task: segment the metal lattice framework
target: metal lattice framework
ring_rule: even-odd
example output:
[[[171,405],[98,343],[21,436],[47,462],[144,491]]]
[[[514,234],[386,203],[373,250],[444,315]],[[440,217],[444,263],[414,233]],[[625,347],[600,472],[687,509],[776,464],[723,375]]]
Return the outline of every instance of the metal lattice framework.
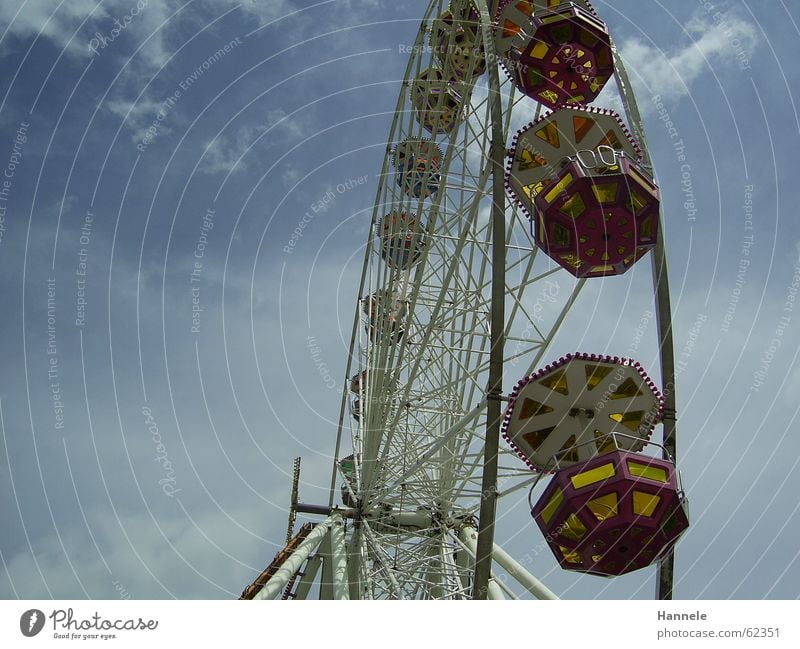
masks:
[[[389,136],[367,243],[342,401],[329,506],[294,506],[298,511],[328,515],[302,542],[255,597],[307,596],[321,566],[322,598],[464,599],[473,597],[479,514],[482,498],[491,339],[493,222],[492,214],[492,135],[497,113],[491,98],[501,93],[503,143],[518,127],[539,117],[542,107],[496,74],[480,74],[482,62],[495,60],[489,8],[482,2],[474,3],[475,32],[482,37],[474,45],[473,76],[462,55],[456,69],[427,42],[431,31],[442,34],[442,24],[433,21],[450,8],[448,2],[434,0],[428,7],[412,50]],[[506,208],[503,363],[518,377],[532,373],[540,364],[547,349],[587,280],[574,279],[536,247],[527,215],[513,204]],[[393,163],[396,144],[429,137],[444,154],[438,165],[438,190],[417,197],[398,181]],[[463,108],[446,128],[436,129],[436,115],[419,118],[419,92],[433,87],[415,84],[416,78],[431,79],[430,68],[441,69],[440,79],[456,78]],[[421,228],[409,235],[415,264],[384,253],[382,219],[394,213]],[[532,483],[531,473],[510,448],[500,447],[497,482],[500,498]],[[493,559],[536,597],[556,597],[498,546],[494,545]],[[533,303],[554,279],[560,284],[557,300],[548,298],[546,314]],[[506,586],[490,578],[487,595],[491,598],[516,597]],[[345,472],[339,460],[350,442],[354,460]],[[630,97],[624,76],[619,84],[624,99]],[[465,31],[451,25],[450,36],[462,38]],[[449,95],[451,89],[440,84],[435,89],[439,96]],[[347,505],[337,505],[340,483]],[[640,136],[637,112],[631,129]],[[289,593],[299,570],[296,590]]]

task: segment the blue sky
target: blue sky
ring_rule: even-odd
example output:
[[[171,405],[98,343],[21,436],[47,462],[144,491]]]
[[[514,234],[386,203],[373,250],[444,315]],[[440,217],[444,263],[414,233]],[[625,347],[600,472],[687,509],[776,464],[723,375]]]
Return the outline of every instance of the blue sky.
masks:
[[[0,397],[3,445],[0,449],[0,597],[13,598],[218,597],[235,597],[283,544],[292,458],[303,455],[303,500],[325,500],[352,315],[377,180],[405,63],[426,3],[334,0],[319,2],[148,1],[139,11],[133,0],[63,2],[4,2],[0,8],[0,167],[12,174],[0,200],[0,281],[6,306],[0,324]],[[680,467],[690,496],[693,525],[679,547],[676,592],[682,598],[796,598],[800,593],[797,412],[800,399],[800,306],[791,301],[800,282],[800,229],[792,210],[800,201],[796,172],[800,125],[795,104],[799,8],[784,2],[599,0],[596,4],[629,65],[662,191],[678,360],[683,362],[678,393]],[[619,278],[591,283],[549,356],[575,350],[623,354],[652,303],[646,267]],[[552,589],[568,597],[651,597],[652,569],[612,581],[560,573],[544,554],[534,567]],[[508,549],[521,556],[542,540],[522,506],[501,510],[499,528]],[[649,321],[641,361],[654,366],[654,321]],[[607,92],[595,104],[616,106]]]

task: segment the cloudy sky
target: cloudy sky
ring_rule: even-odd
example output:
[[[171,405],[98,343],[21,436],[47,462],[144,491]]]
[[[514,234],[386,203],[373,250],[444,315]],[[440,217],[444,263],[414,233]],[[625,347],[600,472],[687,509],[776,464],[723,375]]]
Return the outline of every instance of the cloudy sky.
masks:
[[[325,501],[341,387],[365,240],[394,106],[425,1],[268,0],[99,0],[9,0],[0,4],[0,174],[0,285],[5,305],[0,324],[0,596],[7,598],[228,598],[236,596],[284,543],[292,458],[303,455],[302,500]],[[795,96],[800,12],[795,4],[746,0],[599,0],[594,4],[609,25],[633,77],[662,191],[679,366],[678,408],[680,466],[690,499],[693,525],[678,548],[675,594],[683,598],[794,598],[800,595],[800,441],[798,437],[800,288],[800,184],[793,180],[800,142]],[[574,310],[592,316],[569,318],[550,356],[572,350],[624,354],[652,300],[645,271],[629,279],[592,282]],[[611,581],[562,573],[546,553],[533,566],[553,590],[570,598],[653,596],[653,569]],[[499,533],[508,549],[520,557],[542,539],[522,507],[500,511]],[[653,367],[654,322],[648,322],[642,362]],[[616,105],[609,92],[596,104]]]

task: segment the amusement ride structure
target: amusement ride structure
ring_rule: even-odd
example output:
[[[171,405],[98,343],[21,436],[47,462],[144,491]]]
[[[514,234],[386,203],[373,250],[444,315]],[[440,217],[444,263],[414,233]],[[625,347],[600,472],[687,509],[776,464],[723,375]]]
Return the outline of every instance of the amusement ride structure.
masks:
[[[658,563],[657,597],[672,598],[674,544],[688,525],[687,502],[675,464],[675,389],[669,296],[659,194],[630,83],[605,23],[586,0],[433,0],[423,18],[397,104],[379,184],[358,295],[339,423],[329,503],[315,506],[298,502],[299,459],[296,463],[287,544],[241,598],[406,599],[504,599],[518,596],[492,572],[496,564],[534,597],[551,599],[557,596],[493,540],[497,502],[549,480],[537,502],[530,502],[531,515],[561,569],[612,577]],[[649,263],[652,269],[661,365],[657,382],[633,359],[581,353],[550,360],[547,349],[584,286]],[[606,84],[616,82],[625,115],[591,105]],[[546,315],[533,302],[556,276],[566,289],[548,297]],[[502,390],[503,374],[512,370],[522,377],[508,394]],[[298,512],[318,518],[293,532]]]

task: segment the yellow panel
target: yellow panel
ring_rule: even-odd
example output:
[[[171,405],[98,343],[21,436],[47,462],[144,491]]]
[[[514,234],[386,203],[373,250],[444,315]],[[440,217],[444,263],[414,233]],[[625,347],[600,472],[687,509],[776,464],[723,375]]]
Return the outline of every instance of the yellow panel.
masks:
[[[655,197],[655,194],[650,184],[633,168],[629,168],[628,172],[629,176],[633,179],[643,188],[651,195]]]
[[[598,453],[599,455],[613,451],[617,449],[617,445],[613,435],[609,435],[598,430],[594,430],[594,436]]]
[[[592,48],[598,43],[599,39],[597,36],[587,30],[582,29],[578,31],[581,42],[591,48]]]
[[[522,439],[532,447],[534,451],[538,449],[545,440],[556,427],[551,427],[522,434]]]
[[[655,220],[652,215],[645,219],[642,223],[640,227],[640,237],[644,239],[648,239],[653,237],[655,233],[655,226],[654,228]]]
[[[547,16],[541,19],[543,24],[549,24],[555,22],[562,21],[565,16],[563,11],[558,13],[551,16]]]
[[[545,90],[539,93],[538,93],[541,98],[550,103],[553,104],[557,103],[560,97],[554,92],[550,90]]]
[[[607,463],[571,477],[571,481],[574,487],[578,489],[600,482],[615,475],[615,469],[613,463]]]
[[[532,58],[542,60],[549,50],[549,46],[545,43],[539,40],[532,50],[530,54]]]
[[[524,74],[525,79],[528,81],[528,85],[533,88],[543,85],[546,81],[545,78],[540,70],[532,66],[530,67],[525,67],[517,73]]]
[[[633,493],[633,513],[642,516],[651,517],[660,502],[660,497],[658,496],[647,493],[634,490]]]
[[[572,564],[581,564],[582,560],[579,553],[570,550],[562,546],[558,546],[566,562]]]
[[[638,192],[632,190],[631,195],[631,202],[634,213],[640,213],[647,207],[648,203],[646,199],[641,196]]]
[[[563,493],[561,489],[557,488],[555,493],[547,504],[543,509],[541,515],[543,521],[548,524],[561,505],[564,499]]]
[[[553,412],[553,408],[551,407],[528,398],[525,397],[519,417],[519,419],[528,419],[532,417]]]
[[[616,422],[621,424],[634,432],[638,431],[641,425],[645,415],[645,411],[633,411],[635,412],[619,413],[615,413],[609,414],[609,418]]]
[[[614,370],[614,367],[610,365],[600,365],[586,364],[585,369],[588,391],[593,389]]]
[[[538,154],[533,153],[526,149],[522,149],[519,158],[519,166],[520,170],[526,170],[547,165],[547,161],[543,157]]]
[[[565,246],[569,246],[572,242],[572,238],[570,230],[559,223],[553,223],[552,232],[552,244],[557,247],[563,248]]]
[[[610,395],[610,399],[615,400],[625,398],[631,398],[644,395],[644,393],[636,382],[632,379],[628,378]]]
[[[601,521],[618,515],[618,500],[616,491],[611,493],[588,501],[586,505],[598,520]]]
[[[614,271],[614,267],[611,265],[597,265],[592,267],[590,273],[610,273]]]
[[[564,203],[560,210],[562,212],[575,219],[581,216],[584,212],[586,208],[585,203],[579,193],[575,193],[568,199]]]
[[[628,461],[628,469],[631,474],[638,477],[642,477],[663,483],[667,483],[668,479],[668,474],[665,468],[643,464],[631,461]]]
[[[535,184],[527,185],[522,188],[525,193],[532,202],[536,195],[543,189],[546,184],[549,184],[550,181],[546,179],[546,180]]]
[[[561,529],[561,534],[565,537],[578,542],[586,533],[587,530],[585,526],[575,513],[571,513],[567,518]]]
[[[560,259],[565,263],[570,266],[576,269],[580,268],[584,265],[583,261],[574,255],[570,254],[565,255],[560,255]]]
[[[602,204],[613,204],[616,200],[618,185],[617,181],[612,183],[594,184],[592,187],[593,192],[597,200]]]
[[[558,128],[555,122],[551,122],[536,131],[535,130],[535,135],[557,149],[560,147],[560,140]]]
[[[606,136],[599,142],[598,146],[606,145],[618,150],[622,149],[622,146],[614,129],[610,129],[606,134]]]
[[[569,395],[569,389],[566,377],[566,373],[563,369],[554,372],[546,377],[540,380],[539,384],[552,390],[564,395]]]

